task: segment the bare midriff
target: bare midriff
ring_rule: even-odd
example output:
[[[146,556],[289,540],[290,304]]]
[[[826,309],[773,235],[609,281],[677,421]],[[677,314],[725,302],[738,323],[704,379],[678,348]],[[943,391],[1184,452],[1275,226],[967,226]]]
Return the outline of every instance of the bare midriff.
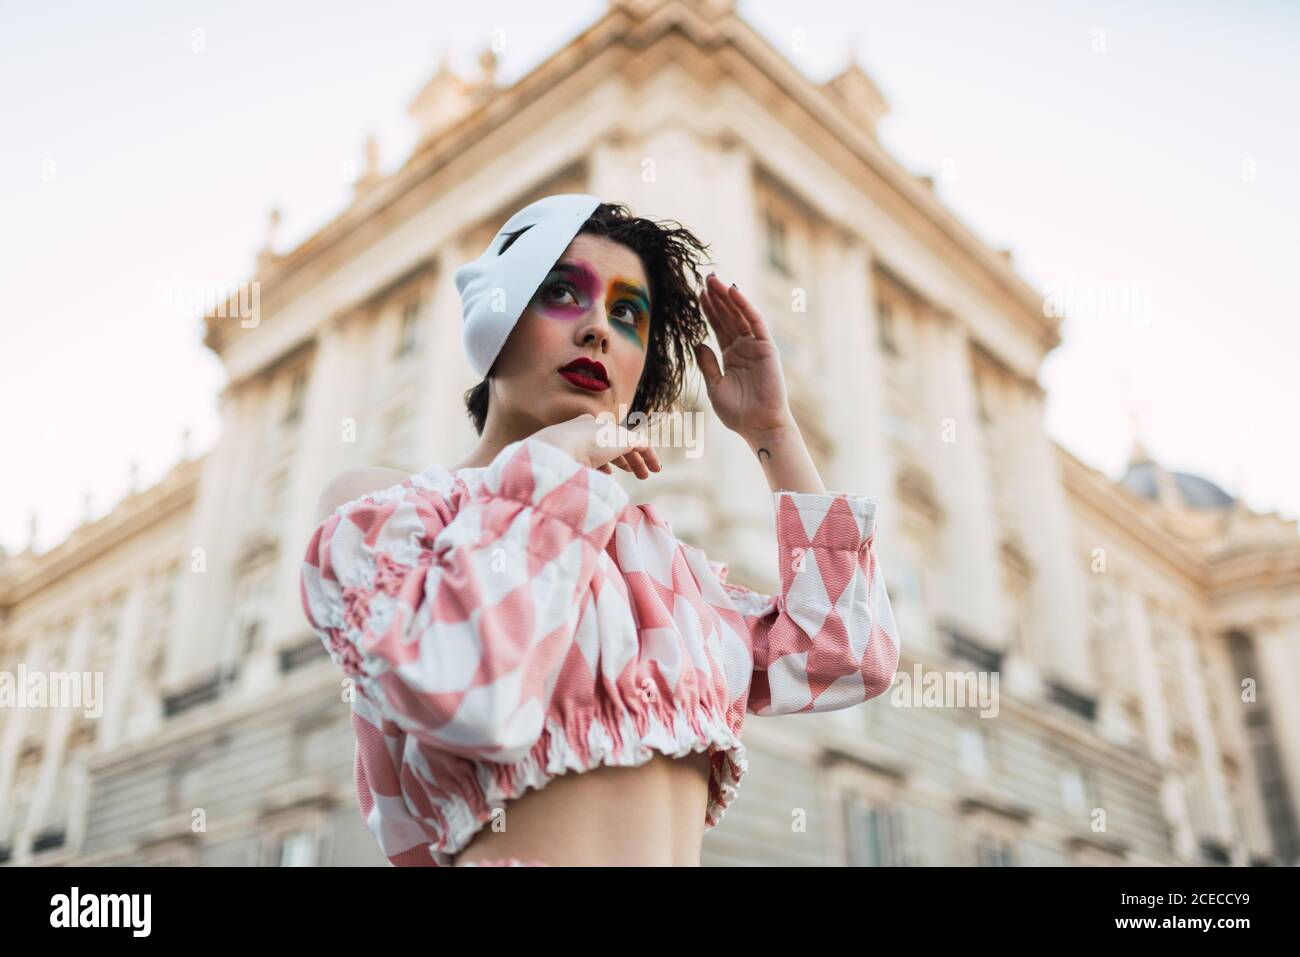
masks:
[[[581,773],[570,771],[551,779],[541,790],[531,789],[503,805],[503,812],[487,822],[455,860],[456,866],[476,861],[510,857],[539,861],[555,866],[699,866],[708,796],[710,752],[702,751],[675,758],[657,752],[651,760],[637,767],[602,766]]]

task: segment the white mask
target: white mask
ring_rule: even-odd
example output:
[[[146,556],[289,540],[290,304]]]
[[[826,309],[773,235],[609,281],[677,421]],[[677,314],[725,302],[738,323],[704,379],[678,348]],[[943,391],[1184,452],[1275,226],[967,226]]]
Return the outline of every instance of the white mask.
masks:
[[[538,200],[513,214],[478,258],[459,267],[454,273],[454,281],[462,299],[463,324],[462,337],[463,348],[475,372],[486,376],[514,326],[541,284],[589,217],[601,203],[600,198],[585,194],[555,194]],[[512,233],[523,230],[504,253],[499,252]]]

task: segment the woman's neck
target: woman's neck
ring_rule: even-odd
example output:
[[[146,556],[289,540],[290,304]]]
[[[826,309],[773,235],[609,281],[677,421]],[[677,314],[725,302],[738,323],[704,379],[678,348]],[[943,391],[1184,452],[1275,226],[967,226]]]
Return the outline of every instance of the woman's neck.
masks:
[[[489,465],[506,446],[515,441],[529,437],[545,426],[527,417],[502,415],[494,417],[491,407],[478,443],[469,457],[460,465],[451,470],[458,471],[464,468],[477,468]]]

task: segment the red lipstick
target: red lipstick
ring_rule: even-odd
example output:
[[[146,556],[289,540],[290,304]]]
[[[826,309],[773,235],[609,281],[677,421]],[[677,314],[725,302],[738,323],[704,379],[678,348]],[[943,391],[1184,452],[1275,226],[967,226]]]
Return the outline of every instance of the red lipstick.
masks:
[[[584,357],[579,357],[559,369],[559,373],[572,384],[582,389],[594,392],[601,392],[609,389],[609,382],[605,368],[600,362]]]

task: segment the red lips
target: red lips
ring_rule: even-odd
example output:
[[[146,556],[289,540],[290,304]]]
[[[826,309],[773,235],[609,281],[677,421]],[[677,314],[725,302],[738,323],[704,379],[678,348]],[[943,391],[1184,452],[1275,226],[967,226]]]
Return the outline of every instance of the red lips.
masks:
[[[559,373],[568,381],[574,385],[589,391],[596,392],[604,391],[610,387],[605,367],[599,362],[585,357],[579,357],[559,369]]]

